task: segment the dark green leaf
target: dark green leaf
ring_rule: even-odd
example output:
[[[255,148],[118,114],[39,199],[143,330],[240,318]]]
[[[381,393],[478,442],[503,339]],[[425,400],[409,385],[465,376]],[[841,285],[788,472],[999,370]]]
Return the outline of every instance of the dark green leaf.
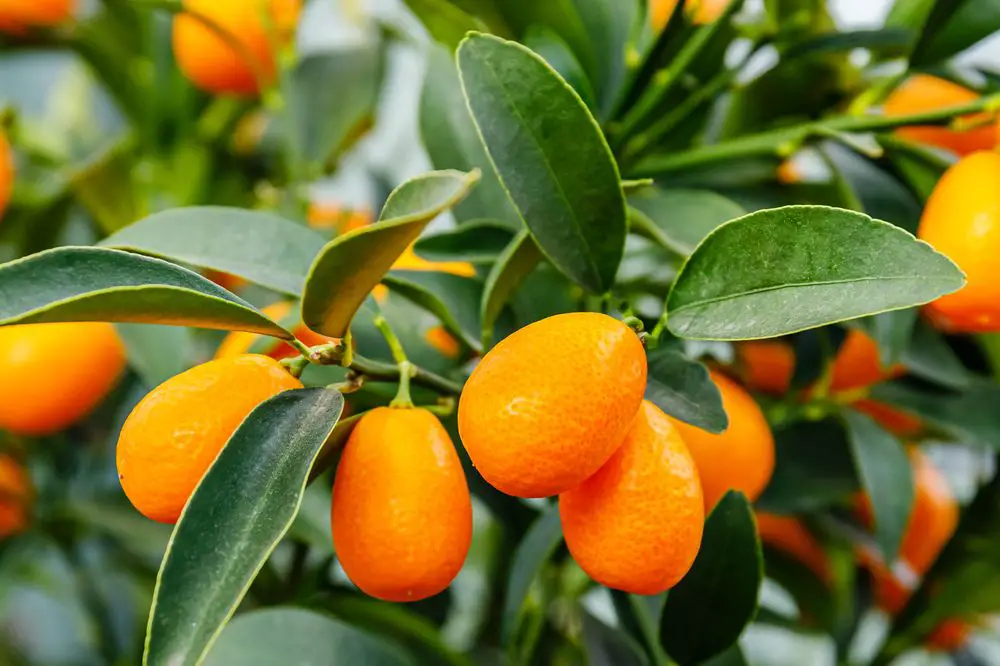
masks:
[[[143,664],[193,665],[199,663],[242,599],[264,562],[290,527],[300,505],[309,472],[323,444],[331,434],[344,406],[342,394],[328,389],[305,389],[283,393],[259,405],[235,432],[192,495],[174,531],[159,573],[149,624]]]
[[[825,509],[847,501],[859,488],[846,434],[840,422],[829,420],[818,422],[803,421],[790,426],[775,429],[776,465],[770,482],[756,504],[758,509],[783,514],[790,514]]]
[[[595,106],[595,96],[589,80],[581,65],[568,45],[555,32],[542,26],[535,26],[530,27],[522,41],[529,48],[540,56],[576,91],[587,106],[593,110]]]
[[[553,504],[535,521],[515,551],[510,570],[510,577],[507,583],[501,625],[501,633],[504,644],[509,645],[514,638],[531,586],[537,575],[551,557],[556,549],[562,542],[562,534],[558,506]]]
[[[486,280],[480,310],[482,345],[484,349],[490,346],[493,335],[493,328],[503,309],[522,282],[535,268],[542,259],[542,255],[535,242],[527,230],[523,230],[512,240],[493,266]]]
[[[939,0],[932,8],[922,33],[911,55],[910,64],[914,67],[920,67],[941,62],[963,51],[981,41],[1000,29],[1000,0]]]
[[[926,21],[933,6],[937,0],[895,0],[885,21],[886,27],[896,27],[907,28],[916,32],[920,31]]]
[[[533,26],[542,26],[551,30],[561,37],[572,49],[588,74],[594,73],[597,67],[596,58],[590,36],[579,12],[577,0],[551,0],[547,2],[535,2],[531,0],[505,0],[498,2],[493,0],[516,35],[523,35]]]
[[[908,350],[910,342],[918,316],[918,311],[914,309],[907,309],[879,314],[864,321],[867,325],[867,331],[878,346],[880,363],[885,367],[891,367],[899,363]]]
[[[820,206],[790,206],[751,214],[720,226],[705,239],[684,266],[668,297],[668,328],[679,337],[731,340],[773,337],[867,315],[919,305],[963,287],[965,277],[949,259],[901,229],[859,213]]]
[[[680,351],[662,347],[648,352],[648,377],[645,397],[670,416],[713,433],[721,433],[728,427],[729,421],[722,404],[721,396],[703,364],[689,359]]]
[[[382,282],[391,290],[416,303],[436,316],[448,331],[474,349],[479,349],[479,304],[482,297],[482,283],[474,279],[441,272],[427,271],[412,271],[398,270],[390,273],[383,278]]]
[[[707,520],[700,550],[690,572],[668,594],[661,625],[661,641],[668,654],[682,666],[699,664],[729,649],[736,641],[756,612],[758,595],[763,576],[763,566],[761,548],[752,509],[743,493],[729,491],[718,503]]]
[[[144,324],[119,324],[115,327],[126,348],[130,367],[139,374],[147,388],[152,388],[195,365],[196,359],[193,348],[190,330],[182,327],[150,325]],[[270,338],[263,338],[271,341],[272,345],[276,342]],[[169,353],[163,352],[170,349]]]
[[[324,239],[318,234],[305,227],[272,214],[235,208],[204,206],[173,209],[151,215],[125,228],[104,240],[101,245],[140,253],[195,266],[230,273],[275,290],[296,296],[301,295],[305,278],[314,259],[323,247]]]
[[[192,271],[161,260],[112,249],[85,247],[60,247],[0,265],[0,325],[70,321],[100,321],[153,323],[255,332],[288,339],[292,335],[239,298]]]
[[[331,337],[343,337],[349,327],[351,320],[372,289],[379,283],[397,259],[433,219],[462,199],[479,179],[478,171],[467,174],[451,171],[440,171],[426,174],[402,184],[389,197],[377,223],[340,236],[325,246],[313,264],[308,276],[302,303],[303,322],[312,330]]]
[[[912,468],[902,444],[893,436],[881,428],[870,417],[852,410],[845,410],[844,416],[856,470],[863,489],[870,499],[874,520],[875,536],[886,562],[895,562],[912,511],[915,495]]]
[[[648,188],[629,197],[629,203],[644,214],[652,226],[645,224],[639,227],[634,227],[634,231],[646,235],[671,250],[687,257],[709,233],[723,223],[746,214],[744,210],[736,203],[714,192],[703,190],[664,190]]]
[[[468,222],[454,229],[421,237],[414,246],[415,253],[430,261],[441,262],[464,261],[474,263],[494,263],[510,242],[514,234],[509,226],[501,222],[489,220]]]
[[[609,115],[622,94],[629,67],[626,61],[630,48],[635,48],[631,41],[637,25],[641,19],[642,4],[636,0],[574,0],[579,16],[590,36],[590,44],[594,52],[595,60],[593,79],[597,94],[599,114],[602,118]]]
[[[969,387],[973,378],[943,335],[926,322],[917,321],[913,331],[913,336],[902,357],[903,364],[915,375],[953,390],[962,390]]]
[[[458,59],[464,93],[494,167],[543,253],[561,270],[584,287],[599,293],[608,289],[613,282],[624,249],[626,212],[617,166],[597,124],[577,94],[542,59],[523,46],[478,33],[466,39],[459,48]]]
[[[237,617],[221,635],[204,662],[208,666],[272,666],[279,663],[303,666],[416,666],[415,660],[393,644],[377,638],[339,621],[314,612],[295,608],[270,608],[250,612]]]
[[[485,30],[486,26],[476,17],[468,13],[448,0],[405,0],[405,4],[421,21],[435,40],[445,46],[450,50],[454,50],[469,31],[478,30]]]
[[[742,651],[739,646],[734,646],[722,653],[703,663],[702,666],[749,666],[745,658]]]
[[[917,416],[923,421],[957,439],[973,442],[992,448],[1000,447],[1000,410],[995,409],[1000,397],[1000,386],[989,384],[976,384],[961,393],[955,393],[917,389],[898,382],[888,382],[873,387],[871,393],[873,399],[899,408]]]
[[[913,192],[924,202],[928,199],[937,183],[952,161],[940,153],[920,145],[908,142],[893,136],[886,135],[879,137],[879,142],[885,150],[886,156]]]
[[[431,48],[428,57],[428,67],[421,99],[420,118],[421,135],[431,161],[437,169],[454,169],[470,172],[478,168],[482,174],[482,181],[466,198],[455,206],[453,213],[459,222],[486,219],[496,219],[514,229],[519,229],[523,224],[518,213],[495,173],[472,120],[463,95],[452,53],[441,48]]]
[[[659,663],[665,659],[656,628],[660,623],[667,592],[650,596],[634,595],[618,590],[610,590],[610,594],[620,628],[642,647],[644,653],[652,663]]]
[[[582,618],[583,625],[581,635],[589,666],[646,666],[649,662],[639,646],[627,634],[606,625],[588,613],[584,612]]]
[[[373,115],[381,86],[382,48],[376,39],[371,42],[351,48],[313,54],[304,58],[291,75],[289,83],[291,99],[288,106],[292,126],[304,160],[316,170],[324,168],[331,159],[348,146],[351,140]],[[253,238],[248,231],[246,238]]]

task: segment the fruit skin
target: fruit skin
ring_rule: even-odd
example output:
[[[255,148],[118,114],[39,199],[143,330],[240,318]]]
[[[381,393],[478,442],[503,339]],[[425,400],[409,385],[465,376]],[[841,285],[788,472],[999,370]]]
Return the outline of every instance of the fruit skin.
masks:
[[[880,359],[877,343],[865,332],[859,329],[850,329],[834,360],[830,385],[831,392],[843,392],[866,388],[881,382],[904,374],[905,368],[898,364],[888,368],[884,367]]]
[[[173,49],[179,68],[197,86],[209,93],[253,96],[260,92],[260,85],[255,76],[255,65],[247,62],[246,57],[252,57],[266,85],[274,79],[276,66],[268,25],[264,21],[264,12],[268,12],[278,44],[283,46],[292,38],[301,8],[301,0],[183,0],[184,8],[210,19],[242,45],[244,53],[235,49],[215,31],[189,13],[180,13],[175,16],[173,27]]]
[[[781,516],[757,511],[756,516],[759,535],[763,543],[787,554],[806,566],[821,580],[828,585],[832,582],[831,564],[825,551],[815,537],[800,520],[787,516]]]
[[[214,359],[229,358],[247,354],[261,336],[257,334],[243,331],[235,331],[228,334],[220,344],[216,351]],[[291,332],[302,342],[308,346],[315,346],[331,342],[332,339],[314,332],[303,324],[300,324]],[[269,338],[274,344],[263,353],[276,360],[280,360],[296,356],[300,353],[288,343],[276,338]],[[279,322],[291,312],[292,303],[285,301],[280,301],[262,309],[261,312],[273,320]]]
[[[379,407],[364,414],[346,444],[335,477],[331,515],[335,553],[348,576],[365,594],[388,601],[411,602],[433,596],[446,588],[462,568],[471,543],[472,525],[471,499],[461,463],[446,430],[434,415],[424,409]]]
[[[0,219],[10,202],[13,190],[15,174],[14,154],[4,131],[0,127]]]
[[[75,7],[75,0],[0,0],[0,32],[7,32],[13,34],[23,34],[28,27],[46,27],[55,25],[71,17]]]
[[[576,488],[559,495],[559,510],[566,543],[575,560],[590,577],[603,585],[635,594],[658,594],[676,585],[689,571],[700,548],[705,517],[703,497],[695,463],[672,421],[652,403],[644,401],[622,445],[601,469]]]
[[[781,395],[789,391],[795,367],[795,353],[791,345],[785,342],[773,340],[762,340],[741,343],[737,348],[737,356],[739,361],[740,377],[748,387],[763,393]]]
[[[909,78],[894,90],[884,102],[883,109],[886,116],[892,117],[933,111],[966,104],[976,100],[980,96],[975,92],[947,80],[927,75],[917,75]],[[898,128],[895,133],[904,139],[945,149],[963,156],[979,150],[988,150],[997,144],[994,127],[989,123],[966,131],[956,131],[940,126],[917,126]],[[988,115],[979,114],[963,117],[967,122],[988,119]]]
[[[720,392],[724,408],[729,418],[729,427],[722,434],[713,434],[670,417],[688,448],[698,468],[704,496],[706,514],[728,490],[740,490],[752,501],[759,497],[770,480],[775,465],[775,453],[773,435],[761,409],[743,387],[719,372],[712,370],[710,375]]]
[[[970,154],[948,169],[939,181],[927,202],[916,235],[953,260],[966,275],[967,284],[958,291],[941,297],[925,307],[925,312],[934,323],[949,332],[1000,332],[1000,284],[995,275],[996,258],[1000,247],[1000,153],[983,151]]]
[[[483,478],[502,492],[521,497],[548,497],[574,488],[599,469],[621,444],[644,397],[647,367],[645,352],[637,335],[623,323],[600,313],[572,313],[553,316],[526,326],[503,340],[484,356],[466,384],[459,401],[458,422],[462,442]]]
[[[138,510],[152,520],[172,524],[177,521],[189,497],[231,435],[257,405],[285,390],[302,388],[301,382],[292,376],[274,359],[259,355],[244,356],[214,360],[195,367],[171,378],[146,395],[133,410],[123,426],[119,437],[116,456],[119,478],[126,495]]]
[[[43,436],[61,431],[90,414],[114,387],[126,364],[125,350],[112,325],[107,323],[72,323],[35,324],[0,327],[0,428],[20,435]]]
[[[31,481],[22,465],[11,456],[4,454],[0,456],[0,540],[22,532],[27,528],[29,521],[29,511],[33,496]]]

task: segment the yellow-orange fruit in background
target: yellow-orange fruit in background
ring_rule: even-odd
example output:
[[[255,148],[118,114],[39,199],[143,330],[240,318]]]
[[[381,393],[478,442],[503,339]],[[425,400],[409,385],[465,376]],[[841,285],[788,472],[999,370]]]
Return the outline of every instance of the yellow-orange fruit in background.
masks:
[[[559,495],[559,510],[566,543],[575,560],[592,579],[608,587],[636,594],[658,594],[676,585],[689,571],[700,549],[704,520],[704,504],[696,467],[681,437],[666,415],[652,403],[644,401],[622,445],[599,471],[576,488]]]
[[[865,388],[901,375],[905,372],[905,368],[899,364],[886,368],[881,362],[877,343],[866,333],[859,329],[850,329],[834,360],[830,388],[831,392],[842,392]]]
[[[220,344],[216,351],[215,358],[228,358],[242,355],[248,353],[256,341],[261,338],[261,335],[243,331],[235,331],[228,334]],[[274,359],[279,360],[296,356],[299,352],[288,343],[276,338],[268,338],[272,345],[261,353]],[[302,323],[294,328],[293,333],[299,340],[308,346],[314,346],[329,343],[331,339],[314,332]],[[280,301],[262,309],[261,312],[273,320],[279,322],[289,314],[293,304],[287,301]]]
[[[967,284],[959,291],[941,297],[924,308],[932,321],[949,332],[1000,332],[1000,282],[997,278],[996,264],[1000,249],[1000,153],[984,151],[969,155],[947,170],[936,186],[925,207],[916,235],[953,260],[966,274]]]
[[[0,429],[23,435],[42,436],[61,431],[85,417],[102,401],[114,386],[125,367],[125,350],[112,325],[107,323],[74,323],[35,324],[0,327]]]
[[[886,430],[901,437],[912,436],[922,431],[924,426],[922,421],[916,416],[900,409],[869,399],[862,399],[851,404],[853,408],[871,417]]]
[[[30,479],[23,466],[11,456],[4,454],[0,454],[0,540],[21,532],[27,528],[29,520],[29,511],[33,492]]]
[[[281,48],[293,37],[301,7],[301,0],[184,0],[183,5],[188,12],[175,15],[173,27],[173,49],[178,66],[193,83],[207,92],[221,94],[256,95],[260,90],[261,84],[269,84],[276,74],[275,48]],[[238,48],[194,15],[199,15],[210,20],[232,40],[239,44]],[[257,80],[257,73],[263,78],[263,83]]]
[[[691,18],[693,23],[700,25],[714,22],[722,13],[728,4],[729,0],[685,0],[685,10]],[[667,24],[679,0],[650,0],[650,18],[652,26],[658,31],[663,29]]]
[[[829,557],[816,538],[800,520],[787,516],[758,512],[756,516],[759,534],[763,543],[787,554],[807,567],[822,581],[829,584],[832,579]]]
[[[4,131],[0,127],[0,219],[9,204],[12,195],[15,176],[14,154]]]
[[[424,336],[426,341],[435,349],[440,353],[447,358],[454,359],[458,358],[461,353],[461,344],[442,326],[436,326],[427,330]]]
[[[379,599],[398,602],[417,601],[444,591],[461,569],[470,546],[472,526],[471,499],[460,460],[445,429],[434,415],[423,409],[379,407],[363,415],[346,444],[336,473],[332,505],[332,526],[335,551],[348,577],[364,592]]]
[[[373,222],[373,217],[370,211],[359,209],[345,209],[335,203],[329,204],[314,202],[309,207],[307,214],[307,221],[310,227],[321,230],[334,230],[339,234],[366,227]]]
[[[728,490],[741,490],[752,502],[760,495],[770,480],[774,468],[775,454],[773,435],[761,409],[743,387],[719,372],[710,371],[711,377],[720,391],[723,405],[729,419],[728,429],[720,434],[714,434],[670,417],[688,448],[698,468],[707,514]]]
[[[274,359],[259,355],[244,356],[215,360],[195,367],[167,380],[144,397],[131,412],[119,435],[116,456],[119,478],[126,495],[134,506],[147,517],[163,523],[175,523],[193,491],[232,434],[257,405],[283,391],[303,387],[300,381],[292,376]]]
[[[795,354],[791,344],[782,341],[772,340],[761,340],[741,343],[737,346],[736,351],[739,364],[740,377],[749,388],[769,394],[785,394],[790,389],[795,367]]]
[[[31,27],[46,27],[55,25],[71,17],[75,4],[74,0],[0,0],[0,31],[19,34]]]
[[[458,423],[462,441],[474,464],[487,482],[507,494],[524,497],[548,497],[574,488],[599,469],[621,444],[644,397],[647,367],[644,349],[637,335],[623,323],[600,313],[570,313],[550,317],[525,327],[506,338],[485,355],[470,377],[460,397]]]
[[[973,624],[960,620],[955,619],[942,622],[926,639],[924,644],[930,652],[953,652],[963,647],[968,640],[973,630]]]
[[[967,104],[979,98],[978,93],[946,80],[928,75],[917,75],[909,78],[894,90],[885,101],[883,108],[886,116],[893,117],[923,113]],[[949,150],[961,156],[980,150],[988,150],[997,144],[996,130],[988,121],[990,116],[981,114],[962,119],[971,122],[983,121],[985,125],[964,131],[955,131],[943,126],[921,126],[903,127],[896,130],[897,135],[908,140]]]

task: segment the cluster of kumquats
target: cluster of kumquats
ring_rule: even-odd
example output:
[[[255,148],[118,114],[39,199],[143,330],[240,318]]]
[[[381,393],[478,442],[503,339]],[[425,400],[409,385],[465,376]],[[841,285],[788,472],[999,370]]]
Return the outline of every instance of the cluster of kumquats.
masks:
[[[788,394],[795,362],[793,348],[783,340],[739,344],[736,365],[711,370],[731,425],[717,436],[675,420],[644,399],[647,359],[639,335],[624,323],[599,313],[558,315],[530,325],[507,337],[481,359],[461,394],[458,417],[461,440],[480,474],[498,490],[524,498],[558,496],[565,539],[574,558],[592,578],[613,588],[649,595],[672,587],[687,573],[699,550],[705,515],[729,489],[756,499],[767,485],[774,466],[774,442],[765,416],[749,392]],[[364,414],[347,442],[335,479],[332,514],[335,548],[346,573],[364,592],[388,600],[415,601],[446,588],[462,566],[471,540],[471,502],[459,458],[441,422],[428,410],[404,406],[374,409]],[[124,493],[146,517],[168,523],[176,522],[193,490],[226,441],[252,409],[277,393],[303,386],[278,362],[295,351],[277,340],[264,354],[247,354],[258,338],[234,332],[220,346],[216,359],[174,377],[150,392],[135,408],[122,429],[116,456]],[[967,132],[935,126],[900,129],[901,137],[956,153],[961,158],[941,179],[924,212],[918,235],[954,260],[967,273],[967,287],[926,307],[927,317],[948,333],[1000,331],[1000,284],[991,269],[1000,246],[1000,163],[995,126],[972,117]],[[0,327],[0,429],[38,437],[65,429],[90,413],[112,388],[126,365],[125,351],[112,326],[103,322]],[[174,51],[181,69],[197,86],[214,93],[252,95],[275,74],[275,52],[288,41],[300,9],[299,0],[273,0],[268,25],[241,0],[185,0],[184,5],[230,31],[257,64],[253,67],[200,21],[182,13],[175,18]],[[959,510],[944,479],[916,447],[910,447],[917,495],[898,563],[886,563],[863,549],[858,558],[875,576],[877,601],[888,613],[898,612],[955,529]],[[824,380],[828,393],[869,414],[899,436],[915,436],[923,426],[917,418],[866,398],[866,388],[904,372],[900,367],[882,368],[875,343],[859,329],[851,329]],[[941,79],[918,75],[901,84],[884,103],[885,114],[898,115],[954,106],[976,98],[976,93]],[[827,582],[832,568],[818,539],[795,518],[758,514],[762,539],[802,561]],[[31,498],[30,482],[16,460],[0,456],[0,536],[24,529]],[[0,3],[0,30],[11,32],[64,21],[74,9],[72,0]],[[9,198],[15,173],[10,147],[0,131],[0,212]],[[315,209],[310,216],[315,225],[347,229],[366,223],[366,218]],[[472,274],[468,265],[427,265],[409,250],[396,266]],[[961,642],[967,626],[946,622],[931,639],[947,648]],[[654,23],[665,24],[676,2],[653,2]],[[701,1],[695,19],[708,22],[724,3]],[[308,346],[328,340],[299,325],[294,334]],[[276,320],[287,317],[294,304],[281,302],[265,311]],[[857,515],[861,523],[871,522],[865,498],[857,498]],[[71,357],[50,353],[68,339],[74,343]],[[437,334],[436,343],[446,354],[456,343]]]

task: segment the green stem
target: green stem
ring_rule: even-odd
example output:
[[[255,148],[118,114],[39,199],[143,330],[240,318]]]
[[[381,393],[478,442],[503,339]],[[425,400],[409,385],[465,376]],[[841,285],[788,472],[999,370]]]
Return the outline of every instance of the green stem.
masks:
[[[412,408],[413,404],[410,392],[410,383],[415,373],[416,368],[408,359],[400,342],[385,317],[380,313],[374,320],[374,324],[386,340],[399,371],[399,386],[397,394],[390,404],[391,407]]]
[[[446,378],[411,363],[412,372],[411,377],[412,383],[434,390],[444,395],[459,396],[462,390],[462,384]],[[400,370],[398,366],[355,355],[354,360],[349,368],[362,374],[368,379],[374,381],[395,381],[400,379]]]
[[[397,364],[401,364],[408,361],[406,355],[400,342],[385,317],[380,314],[375,317],[374,322],[375,327],[378,329],[385,339],[390,349],[392,355]]]
[[[652,660],[653,666],[674,666],[672,662],[660,645],[658,633],[650,622],[650,618],[644,609],[638,606],[639,602],[635,596],[629,595],[629,602],[633,607],[636,620],[643,638],[648,647],[648,651]]]
[[[1000,108],[1000,94],[982,97],[970,103],[922,113],[891,117],[870,115],[862,116],[838,116],[825,120],[800,124],[796,126],[753,134],[675,154],[649,158],[639,163],[634,170],[635,174],[650,176],[665,174],[733,159],[766,156],[780,156],[790,154],[811,136],[824,136],[831,132],[872,132],[913,125],[945,124],[956,117]]]

